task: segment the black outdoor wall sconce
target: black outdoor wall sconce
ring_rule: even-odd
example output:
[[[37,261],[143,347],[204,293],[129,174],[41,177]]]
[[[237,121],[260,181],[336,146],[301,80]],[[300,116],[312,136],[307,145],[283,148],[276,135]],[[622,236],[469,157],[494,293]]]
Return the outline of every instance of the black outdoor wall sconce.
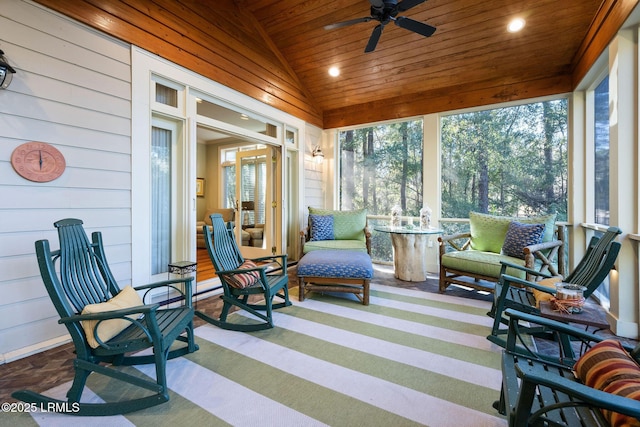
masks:
[[[16,71],[10,66],[4,56],[4,52],[0,49],[0,89],[5,89],[9,86]]]

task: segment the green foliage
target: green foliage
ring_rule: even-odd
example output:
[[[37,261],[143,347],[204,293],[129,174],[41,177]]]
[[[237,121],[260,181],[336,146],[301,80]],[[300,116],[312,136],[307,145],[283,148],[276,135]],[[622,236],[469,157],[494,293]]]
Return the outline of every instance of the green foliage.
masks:
[[[470,211],[476,211],[504,215],[526,215],[557,211],[559,220],[566,220],[567,208],[567,103],[564,99],[511,107],[460,114],[443,117],[441,133],[442,157],[442,218],[467,218]]]

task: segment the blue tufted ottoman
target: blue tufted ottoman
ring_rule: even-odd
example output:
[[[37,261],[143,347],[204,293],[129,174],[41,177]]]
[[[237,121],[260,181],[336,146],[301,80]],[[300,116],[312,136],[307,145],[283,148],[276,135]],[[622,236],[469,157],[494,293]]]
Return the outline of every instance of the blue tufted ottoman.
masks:
[[[315,250],[305,254],[297,264],[297,275],[299,283],[299,300],[304,301],[305,293],[314,291],[323,292],[342,292],[353,293],[365,305],[369,305],[369,290],[370,280],[373,276],[373,270],[371,258],[366,252],[343,250]]]

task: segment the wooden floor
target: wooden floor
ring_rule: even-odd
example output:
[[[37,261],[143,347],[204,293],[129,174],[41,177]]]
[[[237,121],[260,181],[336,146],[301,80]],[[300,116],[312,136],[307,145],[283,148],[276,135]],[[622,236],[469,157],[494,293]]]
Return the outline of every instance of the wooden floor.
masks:
[[[215,271],[212,264],[206,249],[197,249],[197,281],[204,281],[215,277]]]

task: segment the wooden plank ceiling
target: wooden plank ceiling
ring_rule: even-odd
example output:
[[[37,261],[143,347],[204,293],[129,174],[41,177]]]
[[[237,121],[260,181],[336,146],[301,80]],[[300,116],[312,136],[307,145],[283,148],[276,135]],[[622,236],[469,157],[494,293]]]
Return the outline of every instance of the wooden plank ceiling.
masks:
[[[603,0],[429,0],[401,14],[436,27],[435,35],[427,38],[390,24],[386,26],[376,50],[371,53],[362,53],[377,21],[372,21],[332,30],[324,30],[325,25],[369,15],[369,0],[237,0],[242,7],[251,11],[296,73],[320,110],[324,112],[324,127],[334,127],[384,118],[402,117],[401,105],[405,104],[407,112],[427,113],[547,94],[571,91],[572,62]],[[520,33],[512,34],[506,31],[507,23],[516,16],[526,19],[526,26]],[[341,75],[335,79],[326,72],[331,65],[341,68]],[[385,109],[390,113],[379,113]]]
[[[56,0],[35,0],[44,5],[126,41],[148,50],[239,91],[324,128],[332,128],[570,92],[610,41],[639,0],[427,0],[400,15],[437,27],[435,34],[427,38],[391,24],[386,26],[376,50],[365,55],[364,50],[376,20],[331,30],[324,30],[325,25],[371,15],[369,0],[75,0],[69,3]],[[525,30],[515,34],[507,32],[506,25],[514,16],[526,19]],[[335,78],[327,75],[330,66],[340,67],[341,75]]]

